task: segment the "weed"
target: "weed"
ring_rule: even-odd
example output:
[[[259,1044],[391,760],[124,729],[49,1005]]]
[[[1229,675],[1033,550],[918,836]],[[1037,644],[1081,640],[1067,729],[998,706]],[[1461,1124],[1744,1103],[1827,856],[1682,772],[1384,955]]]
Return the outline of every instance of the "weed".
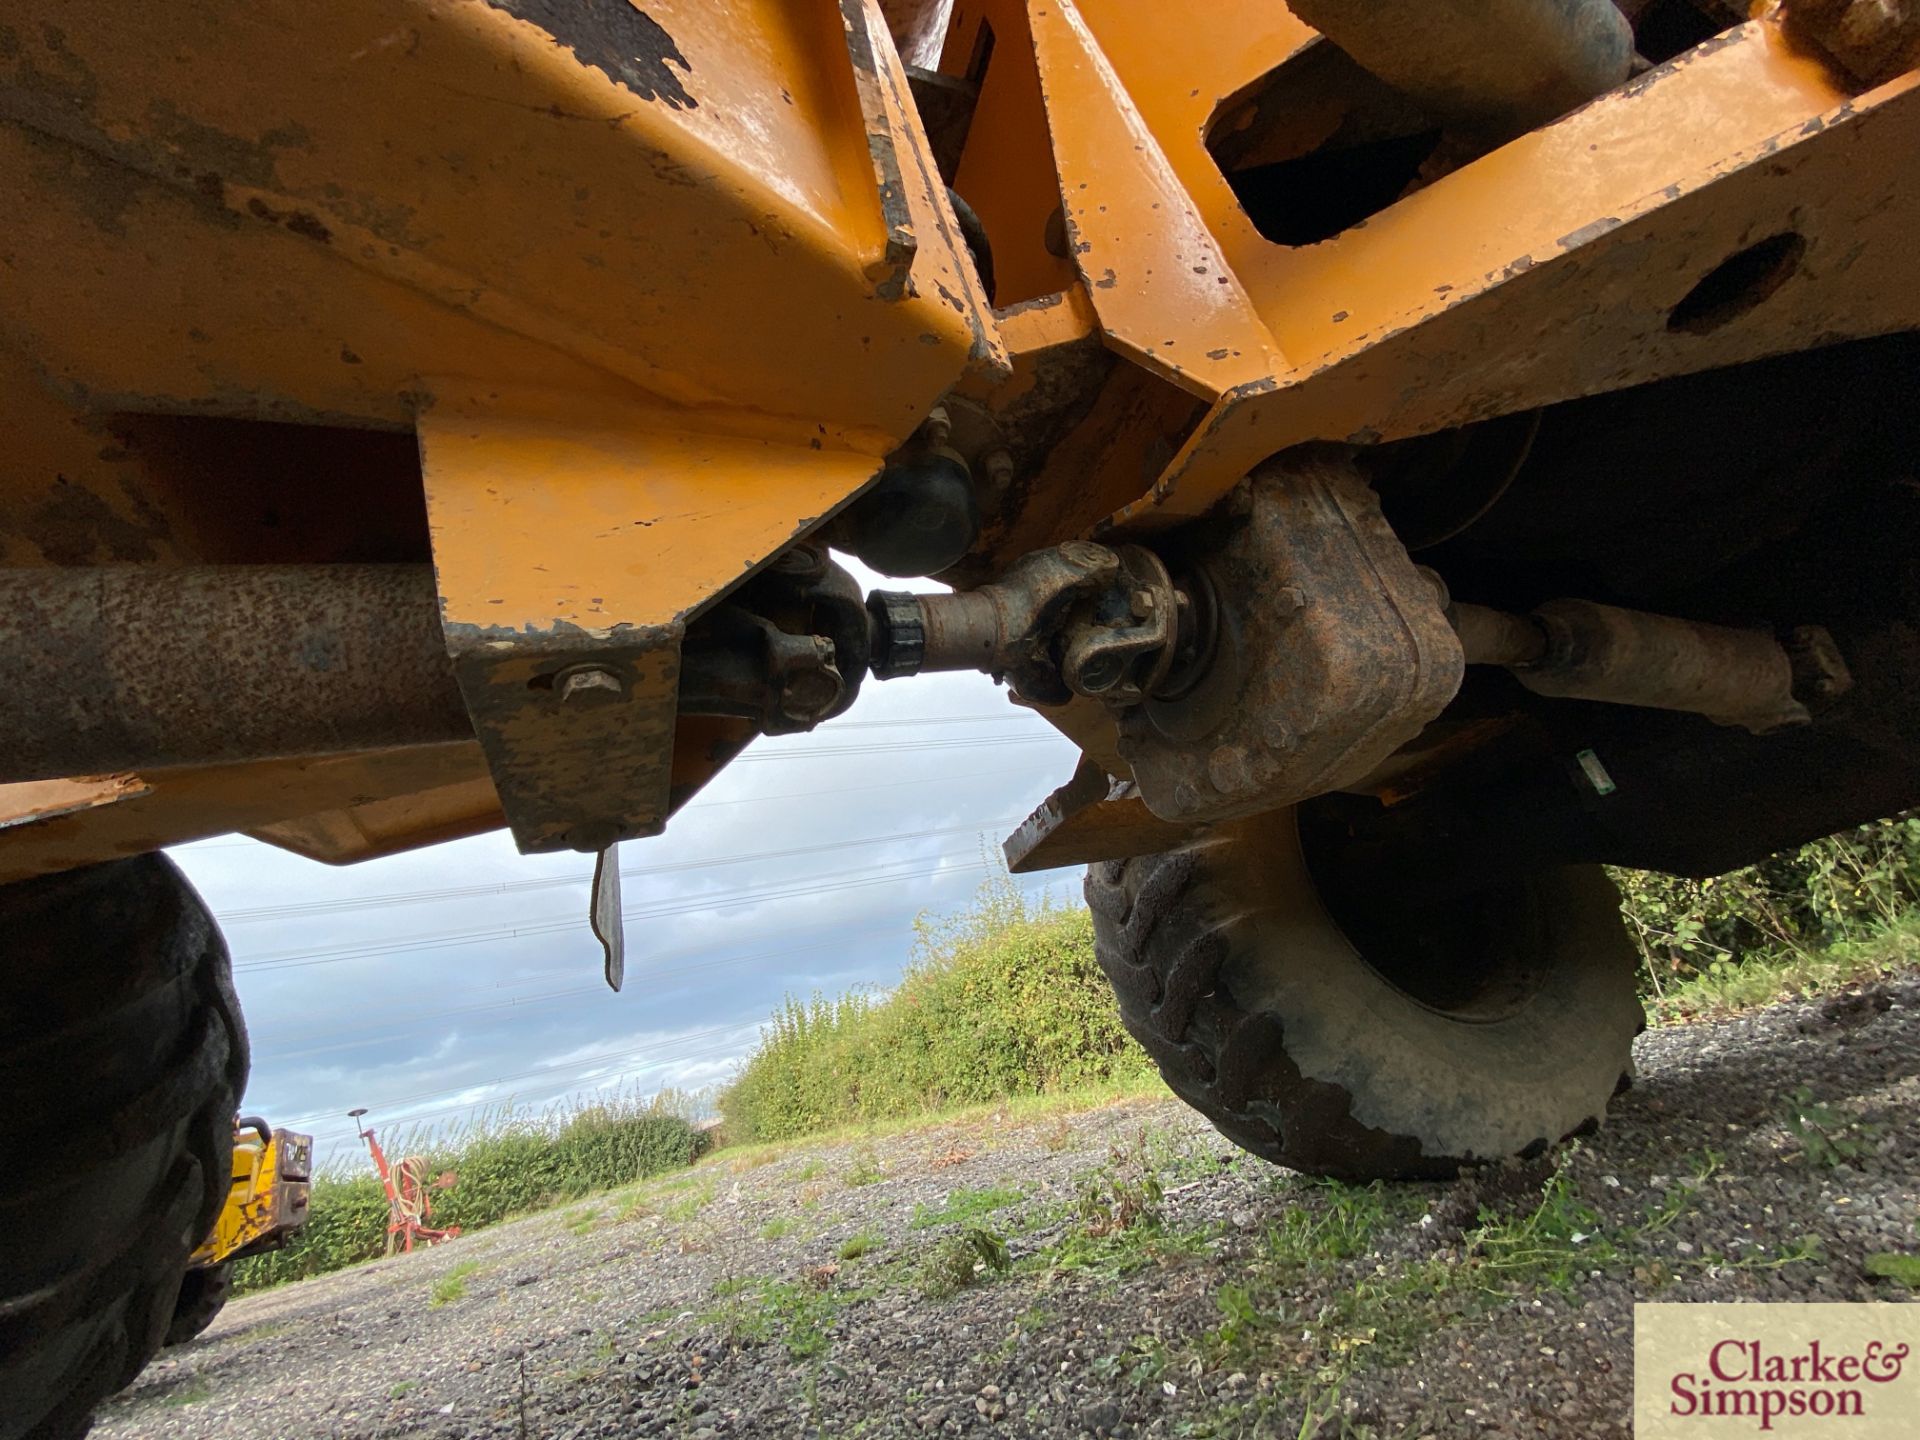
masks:
[[[1867,1256],[1862,1268],[1869,1277],[1890,1281],[1912,1291],[1920,1291],[1920,1255],[1891,1252],[1881,1252]]]
[[[1579,1196],[1564,1158],[1531,1202],[1510,1213],[1484,1208],[1463,1238],[1458,1254],[1372,1266],[1386,1226],[1398,1220],[1398,1196],[1380,1186],[1319,1185],[1321,1204],[1289,1207],[1268,1227],[1261,1257],[1214,1295],[1221,1320],[1198,1347],[1207,1361],[1252,1371],[1257,1365],[1285,1376],[1280,1391],[1306,1400],[1322,1427],[1329,1413],[1313,1396],[1336,1396],[1347,1377],[1365,1363],[1392,1364],[1405,1359],[1436,1330],[1473,1318],[1544,1288],[1570,1291],[1579,1276],[1601,1268],[1623,1269],[1691,1209],[1720,1160],[1710,1152],[1632,1224],[1610,1224]],[[1791,1246],[1780,1254],[1682,1263],[1760,1268],[1796,1263],[1805,1253]],[[1649,1256],[1634,1271],[1642,1286],[1655,1289],[1672,1274],[1668,1264]],[[1273,1363],[1277,1347],[1286,1363]]]
[[[1803,1086],[1792,1092],[1783,1125],[1800,1141],[1803,1158],[1811,1166],[1827,1169],[1854,1163],[1864,1157],[1879,1137],[1882,1127],[1859,1119],[1846,1116],[1815,1099],[1811,1090]]]
[[[886,1172],[870,1150],[864,1150],[856,1156],[845,1177],[846,1186],[857,1188],[877,1183],[886,1178]]]
[[[402,1380],[391,1386],[388,1392],[388,1399],[397,1401],[417,1388],[418,1382],[411,1380]]]
[[[1094,1357],[1090,1368],[1101,1378],[1123,1380],[1136,1385],[1147,1385],[1156,1382],[1166,1371],[1172,1358],[1164,1342],[1155,1336],[1140,1335],[1133,1338],[1123,1350],[1112,1355]]]
[[[847,1296],[832,1288],[830,1267],[821,1267],[796,1282],[763,1276],[736,1280],[716,1287],[712,1294],[722,1303],[698,1318],[721,1330],[731,1344],[738,1346],[780,1341],[794,1360],[814,1359],[827,1353],[831,1343],[830,1327],[846,1303]]]
[[[457,1263],[433,1284],[430,1291],[429,1306],[435,1308],[460,1300],[466,1296],[466,1280],[480,1271],[482,1267],[479,1262],[469,1260]]]
[[[1034,1306],[1015,1318],[998,1344],[990,1351],[974,1358],[991,1368],[1000,1368],[1011,1362],[1018,1350],[1020,1340],[1025,1336],[1039,1330],[1052,1323],[1054,1315],[1042,1307]]]
[[[796,1222],[790,1217],[776,1217],[762,1226],[758,1232],[760,1238],[764,1240],[776,1240],[785,1236],[793,1229]]]
[[[1007,1271],[1011,1261],[1005,1242],[991,1230],[980,1227],[968,1227],[943,1237],[932,1245],[921,1260],[918,1276],[919,1289],[928,1299],[945,1300],[963,1289]]]
[[[916,1205],[909,1229],[923,1229],[946,1224],[965,1224],[981,1219],[995,1211],[1017,1203],[1025,1198],[1024,1192],[1014,1188],[993,1187],[978,1189],[962,1188],[950,1192],[942,1205],[933,1209]]]
[[[796,1182],[803,1183],[818,1179],[825,1171],[824,1161],[816,1157],[809,1160],[793,1177]]]
[[[1145,1131],[1141,1131],[1131,1149],[1115,1146],[1107,1166],[1092,1173],[1082,1184],[1077,1209],[1081,1230],[1093,1239],[1125,1232],[1137,1225],[1156,1226],[1160,1223],[1164,1191],[1157,1173],[1147,1155]]]
[[[878,1231],[871,1229],[863,1229],[847,1239],[838,1249],[838,1258],[843,1261],[852,1261],[863,1257],[879,1247],[883,1239]]]

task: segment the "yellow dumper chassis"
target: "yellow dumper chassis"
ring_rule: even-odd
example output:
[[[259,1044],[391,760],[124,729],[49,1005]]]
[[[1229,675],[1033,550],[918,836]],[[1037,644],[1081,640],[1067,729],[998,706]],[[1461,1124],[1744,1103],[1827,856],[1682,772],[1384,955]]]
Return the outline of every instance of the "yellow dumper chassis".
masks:
[[[1837,57],[1819,7],[1775,6],[1537,126],[1494,75],[1397,201],[1311,245],[1267,239],[1222,163],[1307,154],[1363,108],[1327,79],[1329,44],[1277,4],[1233,4],[1197,28],[1174,7],[963,2],[947,28],[941,74],[968,97],[963,143],[937,156],[913,102],[939,77],[908,76],[872,7],[358,2],[338,7],[202,5],[188,15],[32,5],[11,28],[0,167],[14,193],[4,359],[16,445],[2,492],[11,686],[3,873],[17,877],[233,827],[335,861],[509,823],[523,849],[588,848],[652,832],[756,732],[811,724],[850,702],[860,657],[794,634],[805,598],[698,648],[753,657],[763,695],[703,705],[683,692],[682,658],[703,617],[793,544],[887,531],[851,504],[894,462],[896,493],[970,481],[960,551],[934,557],[963,584],[993,578],[1022,554],[1074,537],[1154,539],[1218,508],[1265,458],[1322,442],[1372,450],[1596,393],[1916,325],[1909,184],[1920,105],[1894,36],[1871,83]],[[1348,762],[1237,788],[1266,806],[1360,777],[1451,697],[1451,641],[1436,631],[1408,655],[1427,677],[1380,707],[1398,715]],[[1420,70],[1341,4],[1321,7],[1351,52],[1391,77]],[[1592,89],[1629,50],[1623,23],[1569,60],[1541,50],[1567,85]],[[999,309],[990,308],[946,181],[991,246]],[[1164,820],[1217,818],[1235,805],[1173,801],[1173,780],[1145,805]],[[162,695],[187,649],[211,671],[198,696]],[[1110,719],[1063,711],[1068,730],[1111,759]],[[188,746],[195,707],[236,721]]]

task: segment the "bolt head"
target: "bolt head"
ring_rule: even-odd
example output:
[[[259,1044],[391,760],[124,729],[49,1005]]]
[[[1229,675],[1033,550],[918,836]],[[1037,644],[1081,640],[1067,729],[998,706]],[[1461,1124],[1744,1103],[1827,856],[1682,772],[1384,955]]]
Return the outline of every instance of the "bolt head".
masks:
[[[1243,793],[1253,788],[1255,779],[1249,755],[1241,745],[1226,744],[1215,748],[1208,758],[1208,777],[1215,789],[1223,795],[1231,795]]]
[[[566,671],[556,681],[555,692],[560,701],[572,708],[589,708],[607,705],[625,699],[627,685],[621,676],[608,668],[588,666]]]

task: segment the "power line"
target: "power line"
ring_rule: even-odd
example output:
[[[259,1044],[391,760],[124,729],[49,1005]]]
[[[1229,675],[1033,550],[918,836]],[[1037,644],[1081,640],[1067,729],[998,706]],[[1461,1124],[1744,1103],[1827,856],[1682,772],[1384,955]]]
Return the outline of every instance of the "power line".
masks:
[[[518,1080],[556,1073],[575,1073],[639,1055],[664,1051],[676,1052],[688,1042],[705,1039],[723,1032],[732,1032],[760,1022],[730,1021],[681,1034],[670,1040],[657,1040],[596,1056],[546,1064],[484,1080],[465,1080],[400,1097],[386,1099],[368,1108],[395,1108],[422,1100],[478,1088],[488,1088]],[[321,1118],[328,1112],[314,1112],[296,1118],[295,1123]],[[679,1058],[677,1052],[664,1055],[667,1060]]]
[[[629,978],[638,981],[672,978],[845,944],[849,941],[897,931],[901,923],[923,912],[923,907],[913,906],[884,912],[885,919],[850,928],[840,920],[818,925],[758,931],[735,937],[729,944],[691,947],[648,957],[643,969],[629,971]],[[315,1042],[353,1033],[357,1038],[338,1045],[315,1045],[293,1050],[282,1049],[268,1033],[254,1035],[255,1055],[281,1061],[387,1043],[411,1026],[471,1014],[536,1008],[552,1001],[585,995],[606,996],[604,982],[595,982],[452,1007],[380,1017],[391,1028],[371,1036],[360,1029],[307,1031],[297,1038]],[[777,948],[669,967],[660,962],[726,952],[732,944],[778,934],[786,938],[825,932],[825,938],[800,945],[786,943]],[[520,984],[580,973],[578,965],[535,972],[520,978]],[[1029,898],[1052,888],[1051,878],[1035,888],[1021,890]]]
[[[650,1044],[633,1050],[610,1052],[566,1064],[537,1067],[533,1070],[513,1073],[488,1079],[470,1080],[397,1099],[389,1099],[369,1108],[379,1109],[400,1106],[448,1092],[479,1088],[486,1089],[518,1079],[526,1079],[538,1074],[584,1072],[613,1060],[656,1049]],[[617,1078],[623,1080],[634,1074],[665,1064],[690,1061],[736,1050],[739,1046],[731,1044],[714,1049],[683,1053],[669,1053],[647,1063],[624,1070]],[[642,978],[664,978],[764,957],[756,955],[715,962],[647,971]],[[500,1101],[484,1097],[470,1102],[416,1115],[398,1117],[396,1123],[414,1123],[441,1115],[474,1110]],[[755,1023],[756,1029],[765,1022],[730,1022],[702,1030],[684,1033],[660,1044],[675,1050],[685,1042],[730,1029],[744,1029],[747,1023]],[[839,936],[804,947],[792,947],[793,950],[816,949],[849,937]],[[327,1112],[315,1112],[285,1123],[295,1125],[324,1116]],[[577,1078],[559,1082],[561,1089],[581,1083],[587,1076],[580,1074]],[[764,954],[787,953],[775,951]],[[503,1097],[510,1100],[518,1097]]]
[[[622,920],[649,920],[696,911],[741,908],[773,901],[972,872],[988,868],[988,861],[948,866],[947,861],[961,859],[971,852],[958,851],[927,858],[936,862],[931,870],[891,871],[822,884],[813,878],[756,891],[714,892],[671,903],[623,911]],[[326,950],[276,952],[232,966],[236,972],[297,968],[396,953],[458,947],[498,939],[520,938],[571,930],[580,925],[579,916],[469,932],[437,932],[388,942]]]
[[[831,930],[827,938],[804,945],[790,945],[685,966],[657,968],[650,964],[645,970],[630,972],[630,979],[641,981],[716,969],[820,949],[897,929],[899,919],[914,912],[904,911],[890,923],[850,929],[835,925],[808,928]],[[428,1021],[490,1011],[526,1008],[558,999],[590,994],[607,995],[604,981],[536,994],[395,1018],[394,1025],[405,1027]],[[391,1043],[392,1034],[361,1037],[341,1044],[284,1050],[256,1037],[254,1048],[277,1062],[376,1044]],[[668,959],[713,953],[729,947],[713,946],[676,952],[657,958]],[[321,1040],[351,1032],[337,1030],[307,1035],[307,1039]],[[789,933],[810,933],[803,929]]]
[[[744,1036],[740,1041],[669,1056],[660,1061],[629,1067],[613,1077],[590,1077],[579,1075],[535,1085],[532,1089],[541,1090],[551,1086],[561,1093],[592,1080],[597,1089],[609,1082],[621,1083],[635,1075],[670,1064],[696,1061],[736,1052],[746,1040]],[[520,1101],[522,1097],[517,1094],[463,1102],[417,1114],[397,1116],[391,1123],[414,1124],[426,1119]],[[323,1111],[286,1122],[289,1127],[323,1118],[332,1113]],[[506,1082],[502,1081],[473,1081],[457,1089],[483,1088]],[[323,1137],[330,1142],[347,1136],[345,1129],[338,1132],[323,1132],[315,1137],[318,1142]],[[388,1109],[408,1102],[390,1101],[366,1107],[370,1110]],[[584,1064],[574,1069],[591,1068],[591,1064]],[[548,1096],[548,1104],[559,1096]]]
[[[293,916],[381,908],[447,899],[516,893],[590,883],[591,869],[569,874],[418,891],[389,893],[225,911],[218,916],[223,927]],[[1019,823],[1017,819],[1001,819],[974,824],[928,829],[789,848],[676,862],[663,865],[620,869],[622,879],[637,879],[657,875],[763,861],[971,832],[982,833]]]

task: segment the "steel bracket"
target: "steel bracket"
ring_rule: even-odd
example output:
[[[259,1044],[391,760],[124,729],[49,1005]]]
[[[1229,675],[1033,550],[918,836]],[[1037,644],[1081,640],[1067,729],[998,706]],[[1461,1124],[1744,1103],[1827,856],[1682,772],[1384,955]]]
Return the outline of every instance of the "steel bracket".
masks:
[[[801,435],[769,438],[693,428],[676,412],[532,395],[505,398],[490,392],[436,405],[417,422],[447,649],[508,822],[522,851],[599,850],[618,840],[659,834],[669,813],[681,643],[690,619],[863,489],[880,467],[867,453],[813,448]]]

